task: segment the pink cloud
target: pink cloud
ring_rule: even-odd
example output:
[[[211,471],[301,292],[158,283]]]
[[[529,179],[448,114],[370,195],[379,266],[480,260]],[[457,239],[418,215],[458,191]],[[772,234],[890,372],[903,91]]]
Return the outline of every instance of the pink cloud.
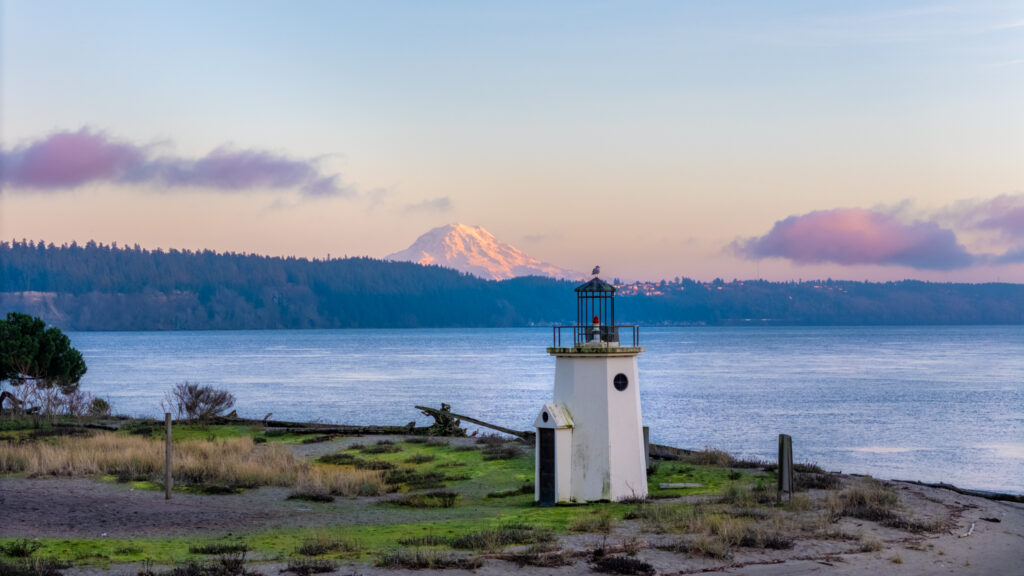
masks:
[[[111,139],[104,133],[83,128],[76,132],[59,132],[22,147],[0,153],[2,183],[18,189],[56,190],[73,188],[92,183],[150,183],[165,189],[196,187],[219,191],[241,191],[297,189],[306,196],[338,196],[352,193],[341,184],[340,176],[321,173],[312,161],[291,159],[272,152],[221,147],[202,157],[190,158],[171,156],[153,157],[149,148]]]
[[[736,241],[732,246],[734,251],[746,258],[757,259],[777,257],[803,264],[831,262],[843,265],[897,265],[920,269],[944,270],[968,267],[976,259],[958,242],[954,233],[931,222],[922,221],[906,223],[893,216],[866,209],[834,209],[793,216],[777,222],[765,236]]]
[[[48,189],[71,188],[94,181],[117,180],[145,164],[145,151],[135,146],[111,141],[102,133],[96,133],[83,128],[77,132],[60,132],[21,148],[3,154],[3,182],[18,187]]]

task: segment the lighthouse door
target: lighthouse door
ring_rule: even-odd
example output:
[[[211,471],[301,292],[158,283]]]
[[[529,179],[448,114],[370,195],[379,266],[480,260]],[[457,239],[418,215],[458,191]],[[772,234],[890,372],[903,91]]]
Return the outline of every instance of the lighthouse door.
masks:
[[[538,472],[539,492],[539,504],[544,505],[555,505],[555,430],[548,428],[538,428],[539,438]]]

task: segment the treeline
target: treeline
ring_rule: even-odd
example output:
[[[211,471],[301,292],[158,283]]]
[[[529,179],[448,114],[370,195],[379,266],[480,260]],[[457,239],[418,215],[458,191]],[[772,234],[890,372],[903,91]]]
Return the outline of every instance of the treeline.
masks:
[[[93,243],[58,246],[23,241],[0,243],[0,313],[15,311],[36,315],[61,328],[73,330],[121,330],[412,327],[502,327],[567,323],[575,319],[574,283],[536,277],[493,282],[443,268],[362,258],[314,260],[207,251],[151,250]],[[1024,324],[1024,284],[941,284],[917,282],[876,283],[835,281],[786,283],[760,281],[703,283],[684,278],[666,282],[634,284],[623,288],[616,307],[619,323],[728,325],[737,324]]]

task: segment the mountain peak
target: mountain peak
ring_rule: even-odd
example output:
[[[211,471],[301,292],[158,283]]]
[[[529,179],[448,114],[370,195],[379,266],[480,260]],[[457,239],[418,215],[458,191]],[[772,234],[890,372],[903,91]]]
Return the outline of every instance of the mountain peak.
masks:
[[[385,259],[395,261],[408,261],[426,265],[432,264],[455,269],[487,279],[500,280],[520,276],[532,275],[572,279],[583,278],[582,274],[541,261],[526,254],[517,248],[500,241],[483,227],[454,223],[432,229],[422,235],[407,249],[388,255]]]

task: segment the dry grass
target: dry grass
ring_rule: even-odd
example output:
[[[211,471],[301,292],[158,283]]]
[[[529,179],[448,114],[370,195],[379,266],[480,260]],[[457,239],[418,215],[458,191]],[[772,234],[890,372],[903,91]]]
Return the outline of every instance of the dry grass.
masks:
[[[271,485],[278,486],[313,485],[324,486],[330,494],[359,495],[382,494],[387,490],[378,472],[342,470],[314,467],[294,456],[287,447],[278,445],[255,445],[250,437],[228,439],[183,441],[174,445],[173,474],[176,482],[191,485],[218,485],[241,488]],[[121,481],[160,479],[164,465],[164,446],[162,441],[141,437],[104,433],[89,437],[58,438],[53,441],[21,444],[0,444],[0,473],[26,473],[30,476],[79,476],[114,475]]]
[[[759,483],[755,485],[749,485],[733,483],[726,486],[719,499],[721,503],[730,504],[735,506],[748,508],[760,505],[774,504],[777,498],[777,490],[774,484]]]
[[[295,484],[297,488],[306,488],[316,491],[322,491],[335,496],[374,496],[383,494],[387,492],[387,485],[382,478],[382,472],[371,470],[352,470],[316,466],[307,468],[298,478]]]
[[[913,533],[936,532],[945,528],[945,521],[941,519],[923,521],[907,516],[903,512],[898,494],[888,484],[869,478],[862,478],[836,495],[832,492],[826,497],[825,510],[821,520],[824,524],[836,522],[843,516],[876,522],[881,525]]]
[[[728,467],[732,465],[734,461],[733,456],[724,451],[707,447],[704,450],[692,453],[688,460],[695,464],[722,467]]]
[[[707,527],[707,514],[703,505],[646,503],[641,503],[634,510],[627,514],[626,519],[640,519],[645,531],[657,533],[697,533],[704,532]]]
[[[899,496],[884,483],[869,478],[865,478],[842,491],[839,496],[842,506],[840,515],[861,519],[875,521],[883,521],[893,518],[899,505]]]

